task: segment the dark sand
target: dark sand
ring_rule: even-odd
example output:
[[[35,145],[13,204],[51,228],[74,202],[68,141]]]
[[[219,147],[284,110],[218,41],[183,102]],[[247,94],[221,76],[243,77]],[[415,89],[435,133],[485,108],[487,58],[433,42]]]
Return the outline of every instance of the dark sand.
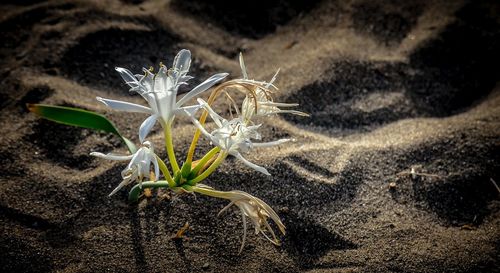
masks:
[[[48,3],[9,0],[0,6],[0,129],[0,272],[406,272],[490,272],[499,271],[500,235],[500,196],[490,179],[500,182],[500,7],[497,1],[307,1],[246,1],[243,7],[224,0],[209,5],[201,1],[52,1]],[[234,209],[217,218],[216,214],[227,202],[206,197],[186,195],[143,200],[138,204],[127,203],[127,189],[108,199],[107,195],[120,181],[119,173],[125,164],[91,158],[89,151],[126,151],[117,138],[104,133],[58,125],[38,118],[26,111],[25,102],[75,106],[100,112],[111,118],[126,135],[137,141],[137,129],[144,116],[113,112],[96,102],[95,95],[141,103],[139,96],[130,96],[113,66],[125,66],[137,72],[141,67],[170,62],[180,48],[190,48],[195,59],[191,74],[197,76],[192,86],[214,72],[227,71],[234,78],[241,76],[236,55],[243,50],[251,77],[268,80],[280,66],[278,101],[299,102],[302,110],[311,113],[311,118],[280,116],[266,122],[264,140],[293,136],[295,143],[247,155],[249,159],[267,167],[274,176],[266,178],[230,158],[206,183],[222,190],[241,189],[259,197],[274,207],[288,228],[280,248],[251,233],[242,255],[237,255],[242,233],[241,218]],[[176,124],[175,141],[179,158],[185,152],[193,131],[187,120],[181,118]],[[182,241],[171,240],[171,236],[188,221],[191,227]],[[157,127],[151,139],[161,148],[162,134]],[[428,176],[408,176],[411,169]],[[210,147],[204,140],[198,155]]]

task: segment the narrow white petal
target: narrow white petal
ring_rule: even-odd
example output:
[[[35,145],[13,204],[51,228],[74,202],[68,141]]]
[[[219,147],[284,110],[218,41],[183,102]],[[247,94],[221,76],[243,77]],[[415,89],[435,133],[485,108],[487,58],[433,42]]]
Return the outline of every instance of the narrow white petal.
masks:
[[[105,154],[98,152],[91,152],[90,155],[93,156],[109,160],[124,161],[129,160],[134,156],[132,155],[120,155],[110,154],[112,153]]]
[[[191,53],[189,50],[183,49],[176,55],[175,59],[174,57],[173,67],[181,74],[179,75],[183,75],[187,73],[189,69],[191,61]]]
[[[210,115],[212,119],[220,129],[224,125],[221,123],[225,121],[225,119],[215,112],[208,104],[208,103],[203,100],[204,99],[199,98],[197,101],[207,110]]]
[[[151,130],[152,128],[155,124],[157,119],[157,116],[156,115],[152,115],[146,119],[141,125],[139,130],[139,134],[140,142],[142,143]]]
[[[159,164],[157,160],[155,155],[153,153],[152,157],[152,161],[154,165],[155,176],[155,180],[158,180],[160,175],[159,166]]]
[[[242,72],[243,77],[244,79],[248,79],[248,76],[246,68],[243,57],[242,53],[240,51],[239,57],[239,61]]]
[[[271,227],[267,221],[263,221],[265,226],[266,226],[266,229],[270,232],[273,237],[273,239],[271,239],[261,228],[261,231],[260,231],[264,236],[264,237],[272,243],[276,245],[279,245],[279,243],[274,232]]]
[[[183,114],[189,116],[193,116],[196,112],[201,106],[199,105],[194,105],[192,106],[188,106],[179,108],[174,111],[174,114]]]
[[[281,139],[279,140],[270,142],[258,143],[253,143],[253,147],[263,148],[268,147],[270,147],[282,144],[287,142],[291,140],[289,139]]]
[[[310,115],[306,113],[300,111],[292,110],[277,110],[279,111],[270,112],[265,115],[278,114],[286,113],[291,114],[292,114],[300,116],[309,117]]]
[[[266,169],[251,162],[246,159],[238,152],[236,152],[230,153],[246,165],[251,168],[266,175],[271,175]]]
[[[101,98],[102,97],[96,97],[96,99],[112,109],[121,111],[130,112],[135,112],[151,114],[152,110],[149,108],[141,105],[123,101],[114,100]]]
[[[135,77],[133,73],[132,73],[127,69],[119,67],[115,67],[115,69],[120,75],[127,85],[129,85],[135,91],[138,89],[143,89],[143,87],[139,80]]]
[[[236,202],[232,201],[227,205],[220,211],[219,212],[217,215],[219,218],[219,216],[233,205],[234,205],[234,203]]]
[[[192,116],[190,116],[193,123],[205,136],[211,140],[212,140],[213,136],[201,125],[199,121]]]
[[[127,185],[132,181],[130,180],[132,179],[129,178],[125,179],[114,189],[113,190],[108,196],[110,197],[120,190],[122,188]]]
[[[194,88],[180,99],[177,103],[178,108],[179,107],[181,106],[189,100],[197,96],[203,92],[207,90],[215,84],[225,78],[228,74],[229,73],[219,73],[212,76]]]
[[[297,103],[281,103],[268,101],[266,102],[260,102],[259,104],[263,106],[267,106],[282,107],[295,107],[300,105]]]
[[[267,83],[265,87],[268,88],[272,86],[274,87],[274,85],[273,84],[276,79],[278,74],[279,74],[280,70],[280,67],[273,76],[270,82],[268,84]]]

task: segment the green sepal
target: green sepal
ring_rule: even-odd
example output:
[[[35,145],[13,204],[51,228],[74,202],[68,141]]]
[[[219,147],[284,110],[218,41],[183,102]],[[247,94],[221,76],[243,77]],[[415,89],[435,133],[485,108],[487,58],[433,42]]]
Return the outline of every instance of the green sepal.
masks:
[[[195,178],[196,178],[197,174],[198,175],[196,171],[194,170],[192,170],[187,177],[187,180],[191,180]]]
[[[181,169],[181,174],[183,178],[188,178],[191,172],[191,163],[187,162],[185,163],[184,163]]]
[[[128,139],[121,135],[112,122],[102,115],[94,112],[78,108],[69,107],[38,104],[27,104],[28,110],[45,119],[55,122],[67,125],[97,130],[101,130],[107,132],[112,133],[120,137],[126,145],[131,153],[135,153],[137,150],[136,146]]]

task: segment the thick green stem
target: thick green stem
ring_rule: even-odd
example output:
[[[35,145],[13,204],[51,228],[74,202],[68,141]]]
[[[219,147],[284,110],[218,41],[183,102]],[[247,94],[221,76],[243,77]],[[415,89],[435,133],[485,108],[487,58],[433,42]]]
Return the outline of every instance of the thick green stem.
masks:
[[[159,167],[164,176],[168,182],[168,183],[171,188],[175,187],[175,183],[165,163],[160,157],[156,155],[157,160],[159,164]]]
[[[228,154],[225,152],[221,152],[215,161],[211,164],[209,168],[208,168],[201,174],[193,179],[189,181],[189,184],[193,185],[199,182],[200,182],[206,178],[217,169],[217,168],[224,160],[227,156]]]
[[[168,122],[170,123],[167,123],[164,129],[165,135],[165,143],[168,156],[170,163],[172,167],[174,175],[176,173],[180,170],[177,162],[173,146],[172,132],[171,129],[172,122]]]
[[[169,182],[165,181],[146,181],[148,182],[143,182],[136,185],[130,190],[129,195],[129,201],[133,202],[137,202],[139,198],[139,196],[143,189],[148,188],[168,188],[169,186]]]
[[[209,160],[213,158],[220,150],[220,147],[215,147],[212,149],[199,160],[196,166],[192,171],[193,173],[197,174]]]

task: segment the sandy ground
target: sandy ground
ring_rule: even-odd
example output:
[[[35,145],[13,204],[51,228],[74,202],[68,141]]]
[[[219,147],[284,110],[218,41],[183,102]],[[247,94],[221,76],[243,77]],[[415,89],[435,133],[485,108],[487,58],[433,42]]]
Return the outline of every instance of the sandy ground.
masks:
[[[500,197],[491,180],[500,184],[499,168],[500,162],[500,7],[497,1],[306,1],[247,1],[241,6],[222,0],[207,4],[203,1],[52,1],[44,3],[8,0],[0,6],[0,129],[0,272],[418,272],[498,272],[500,247]],[[95,102],[96,96],[142,102],[139,96],[130,96],[113,67],[122,65],[135,71],[162,62],[169,64],[179,48],[190,48],[195,58],[191,74],[198,76],[191,86],[215,72],[228,71],[233,79],[240,76],[237,54],[243,50],[251,77],[268,80],[277,68],[281,68],[277,101],[296,102],[312,117],[280,116],[265,122],[264,141],[288,136],[297,139],[292,144],[246,155],[249,159],[269,168],[272,178],[254,172],[231,158],[206,183],[222,190],[241,189],[259,197],[274,207],[288,228],[279,248],[252,233],[242,254],[238,255],[242,233],[241,218],[235,210],[217,217],[226,202],[201,196],[182,195],[144,199],[138,204],[127,203],[127,189],[108,199],[107,195],[119,182],[123,164],[89,157],[89,151],[126,151],[117,138],[105,133],[64,126],[39,119],[26,111],[25,103],[45,103],[80,107],[108,115],[126,135],[137,141],[137,128],[145,116],[116,113]],[[193,130],[186,119],[177,120],[174,139],[179,158],[185,153]],[[171,236],[188,221],[191,227],[183,240],[171,240]],[[151,139],[161,148],[161,131],[156,127]],[[204,140],[197,156],[211,147]],[[410,169],[425,175],[409,176]]]

